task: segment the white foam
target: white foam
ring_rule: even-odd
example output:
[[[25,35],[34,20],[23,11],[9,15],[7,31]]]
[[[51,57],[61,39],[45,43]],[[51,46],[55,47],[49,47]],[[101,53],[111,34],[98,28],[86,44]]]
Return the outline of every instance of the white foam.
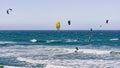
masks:
[[[29,40],[33,43],[38,42],[36,41],[38,40],[34,39]]]
[[[26,67],[22,67],[10,66],[4,66],[4,68],[26,68]],[[27,68],[28,68],[29,67],[27,67]]]
[[[34,64],[45,64],[46,65],[45,68],[69,68],[71,67],[62,66],[50,64],[48,60],[34,60],[25,58],[19,57],[18,56],[17,60],[22,61],[23,61]]]
[[[45,67],[48,68],[70,68],[72,67],[61,66],[57,65],[53,65],[49,64]]]
[[[70,60],[63,59],[65,60],[52,60],[48,61],[52,64],[47,63],[49,64],[46,64],[45,68],[91,68],[92,65],[92,68],[110,68],[108,67],[112,68],[111,67],[115,68],[119,68],[120,66],[120,60],[102,60],[96,59],[92,60],[94,59],[84,60],[76,59],[72,60],[74,59],[68,59]],[[35,64],[33,63],[37,64],[35,63],[40,64],[41,64],[41,61],[39,60],[37,60],[28,59],[20,57],[19,59],[22,58],[21,62],[22,61],[27,61],[28,62],[28,60],[31,60],[29,62]]]
[[[54,63],[58,64],[56,63],[61,64],[68,66],[71,66],[73,68],[112,68],[110,67],[115,68],[119,68],[120,66],[120,60],[97,60],[99,59],[94,60],[88,59],[90,60],[81,60],[77,59],[73,60],[72,59],[70,60],[59,60],[59,63],[58,62],[54,62]],[[63,63],[64,63],[65,64],[63,64]]]
[[[110,39],[110,41],[115,41],[120,39],[118,38],[114,38]]]
[[[13,44],[17,42],[9,41],[0,41],[0,44]]]
[[[80,49],[76,52],[81,53],[95,54],[110,54],[110,51],[105,51],[92,49]],[[75,49],[65,49],[69,52],[67,53],[74,53],[75,51]]]
[[[105,59],[107,59],[107,60],[99,59],[99,55],[98,57],[97,55],[98,58],[94,59],[89,59],[89,58],[84,60],[83,58],[82,60],[77,58],[71,59],[69,59],[69,60],[65,58],[65,60],[64,58],[66,55],[62,57],[63,59],[55,58],[56,59],[51,59],[51,55],[50,57],[50,61],[49,59],[43,60],[39,60],[45,57],[40,55],[45,55],[46,58],[46,54],[49,58],[49,55],[53,54],[53,56],[53,57],[57,57],[58,56],[54,56],[54,55],[58,55],[62,54],[62,55],[70,53],[74,53],[75,49],[74,47],[74,49],[66,48],[51,46],[46,46],[48,47],[44,46],[45,47],[41,46],[9,46],[11,47],[6,47],[0,48],[0,52],[2,57],[9,56],[17,57],[16,59],[19,61],[22,61],[27,63],[36,64],[34,65],[39,64],[46,64],[46,68],[71,68],[69,67],[76,68],[91,68],[91,66],[93,66],[92,68],[109,68],[106,66],[112,66],[114,68],[120,67],[120,64],[119,55],[116,59],[116,55],[115,58],[113,55],[111,58],[111,56],[109,57],[110,56],[105,56]],[[79,52],[78,54],[82,52],[83,53],[96,54],[109,54],[110,51],[105,50],[89,49],[82,49],[82,46],[78,51]],[[28,58],[19,57],[20,56],[27,56]],[[104,55],[102,55],[100,58],[102,57],[103,59],[104,57]],[[112,60],[109,60],[110,57],[110,59],[113,57],[113,59]],[[71,57],[74,56],[73,54]],[[30,58],[35,58],[33,59]],[[13,67],[15,68],[14,65]],[[6,67],[9,68],[11,67]],[[94,56],[93,54],[92,56]]]
[[[66,42],[77,42],[79,40],[67,39],[66,38]]]
[[[60,42],[62,40],[46,40],[46,43],[51,43],[56,42]]]
[[[47,64],[47,60],[42,61],[44,60],[34,60],[26,58],[18,57],[17,60],[22,61],[29,62],[27,63],[39,64]]]

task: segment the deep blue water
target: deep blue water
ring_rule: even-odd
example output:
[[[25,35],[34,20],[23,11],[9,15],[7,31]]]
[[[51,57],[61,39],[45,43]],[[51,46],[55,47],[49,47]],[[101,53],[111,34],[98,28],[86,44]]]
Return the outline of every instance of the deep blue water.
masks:
[[[49,65],[54,65],[50,68],[56,68],[59,68],[55,66],[66,66],[64,67],[59,67],[62,68],[104,68],[119,68],[120,66],[120,34],[120,30],[114,30],[116,31],[111,30],[107,30],[101,31],[95,30],[91,31],[85,30],[64,30],[60,31],[52,30],[38,30],[34,31],[32,30],[18,31],[12,30],[14,31],[0,31],[0,65],[11,66],[23,67],[28,68],[39,68],[38,66],[41,64],[49,64],[46,67],[47,68],[49,68],[51,67]],[[74,53],[75,47],[79,47],[79,50],[82,50],[77,53],[78,54]],[[119,52],[118,54],[110,54],[111,51],[114,51]],[[36,39],[38,41],[36,42],[31,42],[32,39]],[[40,68],[46,68],[42,66]]]
[[[84,31],[85,30],[81,31],[76,30],[68,31],[52,31],[43,30],[39,31],[0,31],[0,42],[6,42],[6,45],[12,44],[12,45],[16,44],[14,45],[18,44],[21,45],[25,44],[23,45],[29,45],[31,44],[36,45],[40,44],[47,45],[79,45],[77,46],[82,45],[86,45],[90,44],[100,46],[104,45],[113,46],[120,46],[120,31],[118,30],[114,31],[110,30],[112,31],[108,30],[110,31],[105,30],[107,31],[86,31],[88,30]],[[38,41],[35,43],[31,43],[30,40],[32,39],[36,39]],[[91,37],[91,42],[88,42],[89,38],[88,40],[89,36]],[[0,43],[1,45],[4,43]],[[12,42],[14,43],[9,43]]]

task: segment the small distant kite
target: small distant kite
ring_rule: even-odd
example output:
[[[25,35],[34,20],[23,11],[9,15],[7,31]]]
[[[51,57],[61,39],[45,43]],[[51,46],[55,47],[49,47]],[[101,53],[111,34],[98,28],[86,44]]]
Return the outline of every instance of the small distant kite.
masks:
[[[108,24],[109,20],[106,20],[106,24]]]
[[[71,25],[71,21],[69,19],[68,21],[68,25]]]
[[[12,10],[10,7],[7,11],[7,14],[10,14],[10,10],[11,12]]]
[[[100,25],[100,29],[102,26],[103,25]]]

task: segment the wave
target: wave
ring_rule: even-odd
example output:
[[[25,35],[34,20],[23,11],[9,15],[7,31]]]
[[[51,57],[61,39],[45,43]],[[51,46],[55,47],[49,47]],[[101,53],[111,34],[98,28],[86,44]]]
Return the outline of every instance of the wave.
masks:
[[[49,60],[35,60],[26,58],[18,57],[17,60],[26,62],[34,64],[38,64],[36,65],[39,66],[47,68],[71,68],[69,67],[57,65],[54,65],[49,63],[48,64]]]
[[[119,68],[120,67],[119,63],[120,65],[120,60],[95,60],[97,59],[91,60],[82,60],[77,59],[73,60],[56,60],[55,64],[56,63],[57,64],[61,64],[66,66],[67,65],[72,67],[73,68],[112,68],[110,67],[115,68]],[[59,62],[59,63],[56,62],[60,61]]]
[[[29,68],[27,67],[23,67],[11,66],[5,66],[3,65],[4,68]]]
[[[110,54],[111,51],[105,51],[92,49],[80,49],[76,52],[78,53],[82,53],[91,54],[96,54],[101,55],[106,54]],[[67,53],[74,53],[75,51],[75,49],[65,49],[69,52]]]
[[[47,64],[47,61],[43,60],[45,61],[40,60],[38,61],[39,60],[34,60],[26,58],[18,57],[17,60],[22,61],[29,62],[27,63],[39,64]]]
[[[29,45],[34,44],[29,42],[23,41],[0,41],[0,46],[7,46],[20,45]]]
[[[30,42],[34,43],[38,41],[36,39],[32,39],[31,38]]]
[[[94,59],[85,60],[81,59],[83,60],[79,59],[72,60],[74,59],[72,59],[68,60],[64,59],[65,60],[56,60],[52,61],[54,60],[50,61],[52,60],[48,61],[53,64],[48,64],[44,67],[42,68],[91,68],[92,65],[92,68],[97,68],[95,67],[104,68],[111,68],[111,67],[115,68],[119,68],[120,67],[119,63],[120,65],[120,60],[102,60],[96,59],[92,60]],[[36,65],[40,66],[38,65],[42,62],[38,63],[40,60],[27,59],[30,60],[31,60],[39,64]],[[25,59],[25,61],[25,63],[27,58],[22,58],[22,57],[20,58]],[[30,62],[31,63],[35,65],[34,63]],[[22,62],[23,61],[24,61],[23,59]]]
[[[70,68],[72,67],[61,66],[57,65],[53,65],[49,64],[45,67],[48,68]]]
[[[60,46],[58,47],[50,46],[52,47],[44,46],[46,47],[41,46],[43,47],[37,46],[19,46],[21,47],[17,46],[18,47],[14,46],[16,47],[11,47],[10,49],[6,48],[8,50],[7,53],[11,51],[12,51],[13,55],[9,54],[12,55],[7,57],[10,57],[14,55],[18,55],[13,57],[15,57],[15,61],[19,62],[21,65],[22,61],[24,64],[27,64],[26,67],[28,66],[28,68],[34,67],[37,68],[71,68],[69,67],[76,68],[84,68],[84,66],[89,66],[86,68],[90,68],[93,64],[94,68],[96,67],[94,66],[98,67],[100,65],[104,65],[104,60],[105,62],[105,67],[110,65],[109,63],[113,63],[112,65],[116,64],[115,65],[115,68],[117,67],[117,63],[119,64],[120,62],[117,61],[120,59],[118,55],[114,56],[104,55],[105,54],[109,54],[110,51],[101,50],[91,49],[85,49],[81,47],[82,48],[78,50],[78,53],[78,54],[77,54],[73,54],[75,53],[75,49],[65,48],[60,48]],[[45,57],[47,56],[51,58],[47,58],[45,59],[41,58],[41,57]],[[46,56],[42,56],[42,54],[44,55]],[[109,62],[109,60],[113,60],[111,61]],[[81,54],[79,54],[79,53],[83,53]],[[97,53],[97,57],[96,55]],[[117,60],[115,59],[119,59]],[[107,59],[108,61],[106,61]],[[7,60],[6,62],[8,62]],[[102,66],[101,68],[103,68]],[[19,48],[21,49],[18,49]],[[51,55],[52,54],[54,55]],[[57,55],[59,56],[56,56]],[[23,57],[20,57],[21,56]],[[102,61],[99,61],[100,60]],[[45,67],[42,67],[43,66]]]
[[[63,39],[57,40],[57,39],[45,40],[41,40],[31,39],[30,42],[32,42],[36,43],[34,42],[39,43],[67,43],[78,42],[80,40],[74,39]]]
[[[74,39],[76,40],[72,39],[66,39],[65,42],[78,42],[78,40]]]
[[[61,40],[46,40],[46,43],[56,43],[54,42],[58,43],[56,42],[61,42]]]
[[[0,41],[0,44],[16,44],[18,42],[8,41]]]
[[[47,40],[49,39],[44,40],[40,40],[36,39],[38,40],[34,39],[30,39],[32,40],[22,41],[16,41],[18,40],[14,41],[0,41],[0,45],[2,46],[3,45],[40,45],[38,44],[42,45],[40,44],[50,45],[48,44],[52,45],[50,44],[56,45],[54,44],[63,45],[68,45],[66,44],[73,45],[80,45],[78,44],[82,45],[86,45],[89,44],[88,41],[88,39],[83,40],[81,39],[82,40],[76,39],[53,39]],[[92,39],[92,43],[90,43],[94,45],[101,44],[106,44],[104,43],[105,41],[101,39]],[[108,43],[108,45],[116,45],[110,42],[111,41],[115,41],[120,42],[116,40],[120,40],[119,38],[112,38],[108,40],[111,40],[106,43]],[[117,45],[119,44],[115,44]],[[99,43],[100,42],[102,43]]]
[[[120,39],[118,38],[114,38],[110,39],[110,41],[115,41]]]
[[[46,40],[46,43],[67,43],[78,42],[78,40],[76,39],[66,39],[64,40]]]

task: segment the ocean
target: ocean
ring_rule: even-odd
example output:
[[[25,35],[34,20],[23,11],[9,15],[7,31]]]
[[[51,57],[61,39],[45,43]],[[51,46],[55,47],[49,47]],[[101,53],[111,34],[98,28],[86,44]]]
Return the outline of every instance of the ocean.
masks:
[[[53,30],[9,30],[11,31],[4,30],[6,31],[2,30],[0,32],[0,66],[4,66],[4,68],[119,68],[120,66],[120,30],[95,30],[91,31],[87,30],[59,30],[61,31]],[[74,51],[76,51],[75,47],[77,47],[79,48],[77,52]],[[36,42],[31,42],[32,39],[36,40]],[[111,55],[111,52],[115,52],[113,53]]]

